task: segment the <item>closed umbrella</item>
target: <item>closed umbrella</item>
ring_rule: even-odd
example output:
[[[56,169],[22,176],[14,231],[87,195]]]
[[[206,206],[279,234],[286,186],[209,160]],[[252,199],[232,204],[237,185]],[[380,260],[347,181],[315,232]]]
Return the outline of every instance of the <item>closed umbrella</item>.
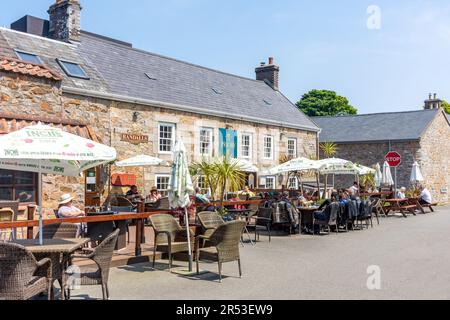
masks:
[[[382,176],[381,168],[379,163],[377,163],[375,167],[375,181],[376,187],[380,187],[382,183],[382,179],[383,175]]]
[[[173,161],[171,179],[169,187],[169,201],[172,208],[183,208],[185,215],[185,223],[187,232],[189,259],[189,272],[192,272],[192,261],[193,263],[190,235],[189,220],[187,208],[190,204],[190,196],[194,191],[192,180],[190,175],[185,146],[182,140],[178,140],[174,149],[174,157]]]
[[[382,181],[382,185],[392,186],[394,185],[394,181],[392,177],[391,171],[388,162],[385,162],[383,166]]]
[[[116,166],[123,167],[142,167],[143,179],[143,191],[144,197],[146,193],[145,190],[145,167],[156,166],[157,166],[161,165],[164,161],[158,158],[146,155],[138,155],[140,156],[133,157],[116,163]]]
[[[39,173],[39,195],[41,198],[39,209],[39,245],[43,244],[42,233],[42,174],[53,174],[65,176],[78,177],[86,170],[108,163],[116,159],[116,150],[108,146],[66,132],[58,128],[37,124],[39,125],[26,127],[18,131],[0,137],[0,169],[23,171]]]
[[[422,175],[419,164],[416,162],[414,162],[412,170],[411,175],[410,181],[414,184],[418,182],[420,182],[424,181],[423,175]]]

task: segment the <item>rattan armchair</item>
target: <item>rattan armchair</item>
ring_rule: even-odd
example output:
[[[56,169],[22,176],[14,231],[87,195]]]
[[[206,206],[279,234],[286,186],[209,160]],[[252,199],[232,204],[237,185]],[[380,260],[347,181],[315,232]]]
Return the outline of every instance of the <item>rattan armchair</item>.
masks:
[[[5,209],[0,209],[0,222],[10,222],[14,221],[14,211],[8,208],[3,208]],[[8,241],[12,240],[13,236],[13,231],[10,229],[0,229],[0,241]]]
[[[17,201],[0,201],[0,209],[8,209],[12,211],[13,213],[12,220],[7,220],[10,221],[17,221],[17,218],[19,214],[19,202]],[[15,239],[16,235],[16,231],[15,229],[11,229],[10,237],[11,239]]]
[[[239,276],[242,277],[241,259],[240,258],[239,246],[243,231],[246,226],[246,221],[232,221],[218,227],[209,237],[203,236],[198,236],[196,240],[196,265],[197,275],[199,272],[199,263],[202,253],[208,255],[209,258],[218,262],[219,278],[220,282],[222,282],[222,264],[228,262],[238,261],[239,272]],[[206,240],[213,246],[209,248],[200,248],[200,240]]]
[[[57,223],[55,224],[54,224],[43,226],[43,239],[72,239],[77,238],[79,228],[77,224],[65,223]],[[39,237],[39,233],[36,237],[37,240]]]
[[[52,264],[50,258],[45,258],[37,262],[32,253],[28,251],[25,247],[16,244],[8,243],[0,243],[0,300],[27,300],[43,292],[48,292],[48,300],[52,299],[50,281]],[[46,276],[37,276],[35,275],[38,270],[44,271]]]
[[[65,287],[62,289],[66,291],[66,298],[70,300],[70,287],[75,284],[80,285],[101,285],[102,288],[103,300],[109,299],[109,292],[108,283],[111,261],[120,230],[118,229],[103,240],[95,249],[84,249],[84,254],[77,254],[72,256],[72,258],[83,259],[89,259],[95,262],[96,266],[97,267],[72,265],[67,269],[64,275],[65,279]]]
[[[188,252],[189,251],[186,233],[187,232],[186,228],[181,227],[178,221],[173,216],[166,214],[158,214],[150,217],[150,223],[154,230],[155,238],[155,242],[153,256],[153,267],[155,267],[156,251],[161,252],[168,253],[169,259],[169,271],[172,267],[173,257],[174,253]],[[191,237],[193,238],[194,233],[192,230]]]
[[[223,218],[219,216],[216,212],[211,212],[205,211],[197,214],[197,216],[204,231],[204,236],[208,237],[214,232],[216,228],[224,224],[225,224]]]

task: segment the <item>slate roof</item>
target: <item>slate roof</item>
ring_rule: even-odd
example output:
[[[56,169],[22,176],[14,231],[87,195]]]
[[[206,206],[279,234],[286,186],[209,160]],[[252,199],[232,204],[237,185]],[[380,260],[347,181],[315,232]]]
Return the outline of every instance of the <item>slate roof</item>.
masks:
[[[402,112],[371,114],[351,116],[323,117],[313,117],[312,119],[322,130],[320,137],[321,142],[349,143],[368,142],[395,141],[415,141],[419,140],[425,131],[441,110],[436,109],[432,110],[425,110]]]
[[[10,47],[39,55],[44,64],[64,74],[63,88],[72,88],[126,97],[143,101],[154,101],[162,104],[183,106],[188,111],[264,123],[313,131],[320,131],[317,126],[280,92],[272,89],[266,83],[191,64],[133,48],[125,43],[117,42],[83,31],[80,44],[69,44],[19,32],[0,27],[0,40],[2,35]],[[70,78],[61,69],[56,60],[58,58],[79,63],[89,76],[89,80]]]
[[[63,79],[61,75],[54,71],[44,66],[26,62],[17,59],[6,57],[0,57],[0,71],[3,71],[17,73],[25,75],[29,75],[38,77],[45,78],[57,81],[61,81]]]

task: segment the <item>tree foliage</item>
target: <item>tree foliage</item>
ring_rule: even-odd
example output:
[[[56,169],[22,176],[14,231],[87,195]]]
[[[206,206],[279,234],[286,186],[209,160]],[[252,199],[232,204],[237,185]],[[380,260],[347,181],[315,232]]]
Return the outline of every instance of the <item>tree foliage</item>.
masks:
[[[450,103],[448,103],[448,102],[444,100],[442,104],[443,109],[444,109],[447,114],[450,114]]]
[[[313,117],[316,116],[325,116],[348,115],[357,114],[358,110],[354,107],[349,104],[349,100],[343,96],[339,96],[336,92],[327,90],[312,90],[304,95],[300,101],[296,104],[299,109],[309,116]]]

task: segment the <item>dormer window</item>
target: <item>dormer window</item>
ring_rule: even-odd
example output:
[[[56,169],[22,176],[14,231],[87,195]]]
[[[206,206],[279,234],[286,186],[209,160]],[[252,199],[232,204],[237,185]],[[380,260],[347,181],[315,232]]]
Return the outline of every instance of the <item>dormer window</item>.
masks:
[[[15,50],[16,54],[21,61],[28,62],[35,64],[42,64],[42,62],[38,55],[21,51]]]
[[[59,59],[57,59],[58,64],[59,64],[66,74],[71,77],[83,79],[89,79],[89,78],[86,73],[83,69],[79,64]]]

